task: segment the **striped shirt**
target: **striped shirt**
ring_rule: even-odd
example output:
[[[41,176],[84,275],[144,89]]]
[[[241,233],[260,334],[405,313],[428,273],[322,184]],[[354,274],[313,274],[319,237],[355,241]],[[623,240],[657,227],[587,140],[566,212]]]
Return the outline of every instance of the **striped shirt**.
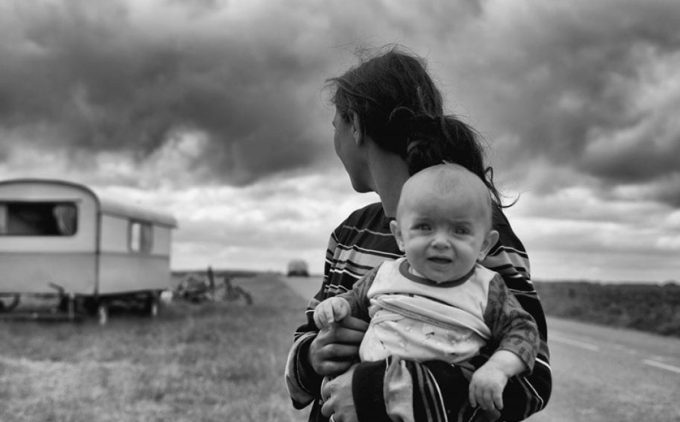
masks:
[[[320,412],[319,395],[321,377],[312,370],[305,357],[308,346],[318,331],[313,322],[313,309],[321,300],[350,290],[355,282],[383,261],[396,259],[402,256],[389,228],[389,219],[385,216],[381,203],[374,203],[353,212],[331,235],[326,253],[324,277],[320,290],[310,302],[306,311],[307,323],[295,331],[295,342],[289,354],[286,370],[287,386],[295,407],[302,408],[314,402],[309,421],[326,421]],[[482,263],[486,267],[499,273],[506,285],[523,307],[536,321],[541,341],[533,373],[511,378],[504,393],[503,419],[521,420],[545,407],[549,398],[552,384],[547,343],[547,330],[542,307],[529,275],[530,270],[528,256],[522,244],[515,235],[500,208],[495,208],[493,218],[493,226],[499,233],[499,240]],[[476,410],[467,405],[467,382],[470,376],[460,368],[437,362],[416,363],[402,360],[400,364],[409,372],[414,401],[412,407],[416,420],[474,420]],[[355,404],[360,421],[390,420],[383,407],[375,405],[383,399],[383,379],[389,366],[389,362],[368,362],[359,364],[355,370],[353,385]],[[493,343],[471,362],[478,368],[493,352]]]

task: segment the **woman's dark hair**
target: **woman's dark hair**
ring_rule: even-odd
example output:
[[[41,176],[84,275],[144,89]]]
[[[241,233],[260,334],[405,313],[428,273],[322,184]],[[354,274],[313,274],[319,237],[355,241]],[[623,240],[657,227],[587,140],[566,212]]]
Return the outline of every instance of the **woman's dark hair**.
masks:
[[[367,135],[383,149],[403,155],[404,141],[403,135],[396,139],[388,126],[390,117],[395,109],[404,107],[418,114],[439,115],[443,114],[443,104],[442,97],[427,71],[424,62],[419,58],[402,51],[399,47],[393,46],[385,53],[371,58],[350,69],[341,76],[328,79],[328,83],[335,86],[335,91],[332,97],[332,101],[341,117],[348,122],[354,113],[358,116],[363,132]]]
[[[406,144],[404,157],[407,163],[410,174],[414,174],[428,167],[445,162],[459,164],[478,176],[488,188],[497,204],[502,205],[499,193],[493,181],[493,168],[485,166],[484,153],[478,133],[470,126],[453,115],[440,116],[414,115],[405,109],[399,109],[393,114],[390,125],[394,131],[406,133]]]
[[[332,100],[340,116],[348,123],[355,112],[364,133],[383,149],[397,154],[406,160],[410,175],[430,166],[447,162],[460,164],[480,177],[490,190],[494,199],[500,205],[500,196],[493,182],[493,170],[484,164],[483,150],[476,130],[452,115],[444,116],[442,96],[429,75],[422,59],[403,51],[398,47],[390,47],[386,53],[371,58],[350,69],[342,75],[326,81],[335,87]]]

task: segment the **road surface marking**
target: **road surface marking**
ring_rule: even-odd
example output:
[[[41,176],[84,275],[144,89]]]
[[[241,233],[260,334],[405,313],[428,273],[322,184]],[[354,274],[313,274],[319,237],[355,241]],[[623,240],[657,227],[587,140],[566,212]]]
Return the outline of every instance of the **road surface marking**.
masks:
[[[599,347],[593,344],[565,337],[557,336],[553,333],[550,333],[550,340],[557,341],[557,342],[567,344],[578,347],[593,351],[599,351]]]
[[[673,372],[678,373],[680,374],[680,367],[678,367],[662,363],[647,359],[646,359],[642,361],[642,362],[647,365],[655,367]]]

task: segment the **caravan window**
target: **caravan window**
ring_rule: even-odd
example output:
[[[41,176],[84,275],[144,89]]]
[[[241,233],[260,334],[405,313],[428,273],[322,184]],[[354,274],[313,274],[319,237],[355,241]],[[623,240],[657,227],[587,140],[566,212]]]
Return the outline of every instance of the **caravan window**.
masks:
[[[152,248],[153,231],[150,223],[135,221],[131,221],[129,228],[129,247],[131,251],[142,252],[150,252]]]
[[[13,201],[11,202],[0,202],[0,235],[21,236],[73,236],[77,230],[77,205],[73,202],[39,202]]]

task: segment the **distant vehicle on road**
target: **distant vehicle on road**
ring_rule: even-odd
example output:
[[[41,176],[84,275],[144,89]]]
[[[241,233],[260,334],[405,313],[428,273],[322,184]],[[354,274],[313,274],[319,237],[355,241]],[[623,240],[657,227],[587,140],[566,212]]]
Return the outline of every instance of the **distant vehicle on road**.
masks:
[[[300,259],[299,259],[289,261],[288,267],[287,276],[299,276],[308,277],[309,275],[308,265],[305,261]]]

